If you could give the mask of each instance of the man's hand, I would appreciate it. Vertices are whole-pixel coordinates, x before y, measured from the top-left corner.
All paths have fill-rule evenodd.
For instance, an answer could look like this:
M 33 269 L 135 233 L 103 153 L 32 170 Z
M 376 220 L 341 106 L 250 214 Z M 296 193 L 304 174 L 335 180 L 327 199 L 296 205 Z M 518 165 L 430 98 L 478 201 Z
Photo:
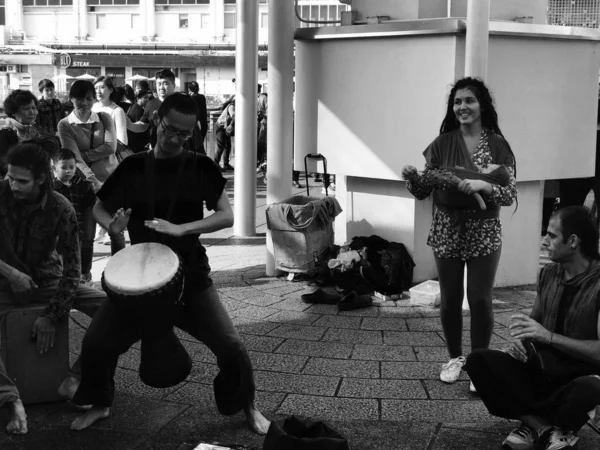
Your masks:
M 130 208 L 126 210 L 120 208 L 114 215 L 108 226 L 108 231 L 110 235 L 117 235 L 123 232 L 126 228 L 128 224 L 131 213 L 132 212 Z
M 155 218 L 154 220 L 145 221 L 144 223 L 146 227 L 154 230 L 161 233 L 177 237 L 183 236 L 183 229 L 181 225 L 176 225 L 162 219 Z
M 548 344 L 551 340 L 552 334 L 549 330 L 545 329 L 542 325 L 530 317 L 523 314 L 518 314 L 511 316 L 513 322 L 509 327 L 512 336 L 516 339 L 522 340 L 525 339 L 544 344 Z
M 402 172 L 402 178 L 412 183 L 416 182 L 418 179 L 418 173 L 417 168 L 411 165 L 407 165 L 403 167 Z
M 21 303 L 25 303 L 28 299 L 34 289 L 38 287 L 30 276 L 18 270 L 13 269 L 10 274 L 8 278 L 12 291 L 15 295 L 17 302 Z
M 32 329 L 32 338 L 37 338 L 37 350 L 42 354 L 48 351 L 52 347 L 54 346 L 56 327 L 54 323 L 48 318 L 42 316 L 37 319 L 34 323 Z
M 527 362 L 528 358 L 527 352 L 521 340 L 511 340 L 508 345 L 503 351 L 511 356 L 516 359 L 524 363 Z

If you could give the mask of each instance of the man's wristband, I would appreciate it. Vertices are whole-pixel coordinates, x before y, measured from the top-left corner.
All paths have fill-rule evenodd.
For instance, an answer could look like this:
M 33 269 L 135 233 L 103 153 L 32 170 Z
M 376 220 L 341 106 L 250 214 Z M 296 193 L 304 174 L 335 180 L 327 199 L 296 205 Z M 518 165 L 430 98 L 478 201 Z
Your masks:
M 552 346 L 553 339 L 554 335 L 554 331 L 553 333 L 552 331 L 550 339 L 548 343 L 548 346 Z

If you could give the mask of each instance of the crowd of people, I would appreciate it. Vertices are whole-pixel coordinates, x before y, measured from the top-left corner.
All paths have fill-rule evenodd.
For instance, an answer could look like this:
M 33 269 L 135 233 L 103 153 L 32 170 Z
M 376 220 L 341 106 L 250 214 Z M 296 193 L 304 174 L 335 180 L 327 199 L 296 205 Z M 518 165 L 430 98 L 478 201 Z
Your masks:
M 41 353 L 53 345 L 56 326 L 74 307 L 92 317 L 79 357 L 58 392 L 79 406 L 86 406 L 86 412 L 71 424 L 73 429 L 81 430 L 108 416 L 114 399 L 114 374 L 119 356 L 143 336 L 104 292 L 89 287 L 95 225 L 106 231 L 113 255 L 125 248 L 125 231 L 129 231 L 131 244 L 162 243 L 181 256 L 187 279 L 180 296 L 182 313 L 175 325 L 206 344 L 216 356 L 220 372 L 215 382 L 215 398 L 223 415 L 243 411 L 254 432 L 265 434 L 270 422 L 254 407 L 255 387 L 251 362 L 209 276 L 210 267 L 199 236 L 231 226 L 233 218 L 222 172 L 230 170 L 229 155 L 235 120 L 235 98 L 225 105 L 216 126 L 219 149 L 213 160 L 205 155 L 203 141 L 207 131 L 206 102 L 195 83 L 190 83 L 189 94 L 175 92 L 175 76 L 167 69 L 158 72 L 156 98 L 142 81 L 132 91 L 115 89 L 110 78 L 73 82 L 69 94 L 74 110 L 67 115 L 53 96 L 54 85 L 48 80 L 40 81 L 41 100 L 28 91 L 13 91 L 3 103 L 9 117 L 0 137 L 0 279 L 0 314 L 26 299 L 46 306 L 32 330 Z M 470 391 L 479 394 L 491 414 L 522 422 L 502 443 L 503 448 L 556 450 L 574 445 L 590 410 L 600 403 L 600 256 L 598 252 L 598 230 L 587 209 L 578 205 L 560 209 L 551 216 L 543 243 L 552 262 L 541 271 L 532 314 L 513 314 L 510 329 L 513 340 L 503 351 L 489 349 L 494 325 L 492 291 L 502 248 L 501 207 L 513 206 L 517 198 L 517 159 L 501 130 L 494 103 L 486 85 L 480 79 L 462 78 L 451 88 L 439 134 L 424 151 L 425 170 L 406 165 L 401 172 L 409 190 L 418 200 L 432 196 L 435 205 L 428 243 L 434 254 L 441 291 L 440 317 L 449 356 L 438 377 L 445 383 L 455 383 L 464 369 L 470 377 Z M 27 433 L 26 415 L 18 391 L 0 359 L 0 405 L 7 404 L 13 409 L 8 432 Z M 463 351 L 463 300 L 466 269 L 466 294 L 470 309 L 470 353 Z M 257 98 L 262 105 L 256 127 L 266 126 L 266 97 Z M 265 145 L 258 145 L 258 161 L 265 164 Z M 135 154 L 119 159 L 121 148 L 130 148 Z M 215 213 L 204 218 L 203 205 Z

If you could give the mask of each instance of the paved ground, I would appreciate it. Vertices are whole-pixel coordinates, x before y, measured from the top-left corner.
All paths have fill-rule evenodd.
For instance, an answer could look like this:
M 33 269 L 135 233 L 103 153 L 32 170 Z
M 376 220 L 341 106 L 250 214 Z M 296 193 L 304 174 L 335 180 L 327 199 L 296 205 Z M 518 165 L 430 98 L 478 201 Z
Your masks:
M 265 242 L 264 185 L 259 180 L 257 198 L 257 238 L 235 239 L 231 230 L 224 230 L 205 239 L 213 270 L 213 278 L 250 354 L 255 370 L 258 406 L 271 419 L 281 419 L 290 414 L 305 415 L 326 421 L 345 436 L 354 450 L 404 449 L 429 450 L 454 449 L 496 449 L 514 424 L 491 416 L 476 395 L 470 395 L 465 375 L 455 385 L 445 385 L 438 380 L 439 367 L 447 358 L 437 309 L 412 307 L 393 302 L 381 302 L 367 309 L 340 313 L 335 306 L 303 304 L 301 294 L 315 288 L 306 283 L 266 277 L 264 269 Z M 203 442 L 235 443 L 261 447 L 263 439 L 249 432 L 241 414 L 224 418 L 217 413 L 212 396 L 212 381 L 217 372 L 214 357 L 200 344 L 181 333 L 181 338 L 194 361 L 193 372 L 186 382 L 169 389 L 160 390 L 147 387 L 138 379 L 139 345 L 121 357 L 116 377 L 117 399 L 110 418 L 83 432 L 71 432 L 68 425 L 80 413 L 66 403 L 29 406 L 30 434 L 16 438 L 0 433 L 0 449 L 53 449 L 78 450 L 159 449 L 188 450 Z M 495 325 L 492 347 L 503 347 L 510 315 L 516 311 L 528 312 L 535 297 L 534 286 L 494 290 Z M 74 311 L 70 319 L 71 357 L 75 358 L 89 319 Z M 581 432 L 580 449 L 600 449 L 600 438 L 587 428 Z M 107 247 L 97 245 L 93 276 L 98 279 L 106 260 Z M 469 330 L 469 319 L 465 317 L 465 329 Z M 464 340 L 468 348 L 468 330 Z

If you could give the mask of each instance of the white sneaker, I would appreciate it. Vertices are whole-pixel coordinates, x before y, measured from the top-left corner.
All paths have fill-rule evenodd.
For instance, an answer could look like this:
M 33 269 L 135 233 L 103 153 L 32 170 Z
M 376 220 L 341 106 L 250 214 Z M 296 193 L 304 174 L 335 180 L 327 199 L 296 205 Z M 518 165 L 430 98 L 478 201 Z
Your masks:
M 536 432 L 524 424 L 521 424 L 518 428 L 514 429 L 505 439 L 502 444 L 502 449 L 511 450 L 530 450 L 535 448 L 536 444 Z
M 544 448 L 546 450 L 558 450 L 574 446 L 577 442 L 579 438 L 571 432 L 566 432 L 557 427 L 555 427 L 550 431 L 546 445 Z
M 440 380 L 446 383 L 453 383 L 457 381 L 460 375 L 462 368 L 466 361 L 466 359 L 464 356 L 460 356 L 451 360 L 446 364 L 442 365 L 442 369 L 440 375 Z
M 101 241 L 103 245 L 111 245 L 111 239 L 109 234 L 107 233 L 106 233 Z
M 470 381 L 469 389 L 471 393 L 477 393 L 477 391 L 472 381 Z

